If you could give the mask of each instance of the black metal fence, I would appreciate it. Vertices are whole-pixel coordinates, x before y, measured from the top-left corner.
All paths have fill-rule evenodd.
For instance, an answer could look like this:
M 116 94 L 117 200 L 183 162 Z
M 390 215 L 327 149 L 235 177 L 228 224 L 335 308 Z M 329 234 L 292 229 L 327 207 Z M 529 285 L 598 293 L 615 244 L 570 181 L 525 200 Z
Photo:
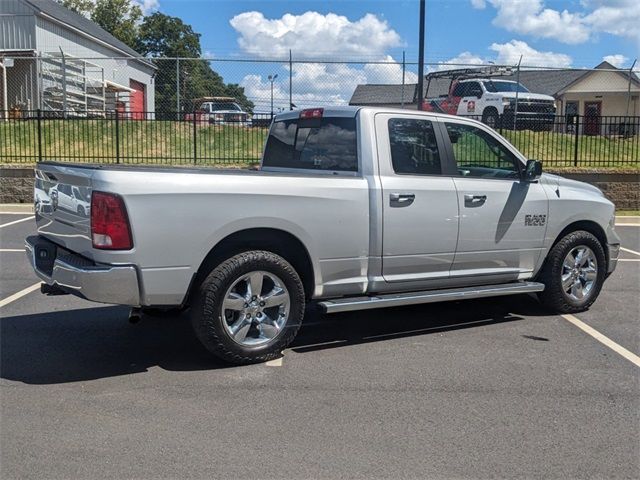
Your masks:
M 145 164 L 183 166 L 245 165 L 259 162 L 271 118 L 241 116 L 233 114 L 173 113 L 170 120 L 157 120 L 155 112 L 132 112 L 82 117 L 73 112 L 21 111 L 19 115 L 12 114 L 6 121 L 0 121 L 0 163 L 31 163 L 42 161 L 130 164 Z
M 48 160 L 69 162 L 204 166 L 234 165 L 247 166 L 260 160 L 271 117 L 256 115 L 189 113 L 173 113 L 170 120 L 158 119 L 154 112 L 134 112 L 77 116 L 77 112 L 23 111 L 5 112 L 5 119 L 0 121 L 0 163 L 32 163 Z M 612 117 L 552 116 L 533 121 L 501 117 L 494 119 L 496 129 L 527 157 L 542 160 L 545 166 L 566 167 L 640 167 L 640 117 Z

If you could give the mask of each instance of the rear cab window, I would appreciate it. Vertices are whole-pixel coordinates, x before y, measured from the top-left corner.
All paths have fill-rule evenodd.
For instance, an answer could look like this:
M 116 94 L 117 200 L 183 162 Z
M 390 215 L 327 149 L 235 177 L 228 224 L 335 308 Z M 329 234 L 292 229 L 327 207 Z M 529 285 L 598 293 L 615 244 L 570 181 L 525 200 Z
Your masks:
M 265 148 L 262 165 L 262 169 L 300 169 L 325 173 L 358 173 L 356 122 L 356 117 L 326 116 L 320 118 L 297 118 L 276 120 L 271 127 Z

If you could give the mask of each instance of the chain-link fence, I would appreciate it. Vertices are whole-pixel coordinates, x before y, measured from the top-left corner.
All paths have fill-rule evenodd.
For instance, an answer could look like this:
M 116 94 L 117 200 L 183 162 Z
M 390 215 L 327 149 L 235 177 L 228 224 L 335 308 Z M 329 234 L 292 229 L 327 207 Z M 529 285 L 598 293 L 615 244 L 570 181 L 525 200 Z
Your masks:
M 34 55 L 0 52 L 0 121 L 0 162 L 29 162 L 45 160 L 163 164 L 214 165 L 223 163 L 244 165 L 259 161 L 268 126 L 277 112 L 320 106 L 352 105 L 418 109 L 417 62 L 388 57 L 377 61 L 311 60 L 299 58 L 293 53 L 282 59 L 206 58 L 77 58 L 62 52 Z M 594 69 L 570 69 L 485 65 L 457 65 L 428 63 L 423 84 L 424 110 L 472 117 L 497 129 L 526 155 L 559 166 L 637 166 L 640 162 L 640 73 L 603 64 Z

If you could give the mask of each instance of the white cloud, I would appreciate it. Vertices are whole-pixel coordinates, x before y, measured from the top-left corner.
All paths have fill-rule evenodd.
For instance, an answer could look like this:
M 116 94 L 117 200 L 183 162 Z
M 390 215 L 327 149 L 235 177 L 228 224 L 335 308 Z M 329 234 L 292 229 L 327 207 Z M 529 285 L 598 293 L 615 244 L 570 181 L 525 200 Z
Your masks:
M 523 41 L 516 40 L 512 40 L 503 44 L 494 43 L 490 46 L 490 50 L 496 52 L 495 63 L 498 64 L 513 65 L 517 64 L 522 54 L 522 65 L 526 66 L 545 67 L 569 67 L 572 62 L 572 58 L 565 54 L 547 51 L 539 51 L 533 48 Z
M 297 58 L 306 57 L 333 56 L 347 57 L 383 55 L 388 48 L 402 46 L 399 34 L 389 27 L 388 23 L 369 13 L 354 22 L 346 17 L 332 13 L 325 14 L 309 11 L 300 15 L 286 14 L 280 18 L 268 19 L 260 12 L 252 11 L 234 16 L 230 21 L 231 26 L 239 33 L 238 45 L 246 53 L 263 58 L 286 57 L 291 49 Z
M 612 55 L 608 55 L 603 57 L 603 60 L 609 63 L 618 68 L 622 67 L 626 64 L 629 59 L 625 56 L 621 54 L 614 54 Z
M 490 0 L 491 4 L 498 10 L 497 15 L 493 21 L 494 25 L 501 27 L 507 30 L 540 38 L 551 38 L 567 44 L 576 44 L 585 42 L 589 37 L 589 30 L 582 15 L 577 13 L 571 13 L 566 10 L 561 11 L 545 8 L 542 0 Z
M 392 57 L 386 57 L 382 60 L 389 63 L 367 63 L 363 67 L 340 63 L 294 63 L 292 76 L 293 90 L 293 102 L 299 108 L 322 105 L 338 105 L 347 104 L 357 85 L 378 83 L 391 84 L 398 84 L 402 82 L 402 65 L 393 61 Z M 245 93 L 256 105 L 256 111 L 266 112 L 270 110 L 271 83 L 267 78 L 260 75 L 246 75 L 240 83 L 245 89 Z M 288 65 L 283 65 L 277 79 L 274 83 L 274 109 L 282 108 L 288 109 L 289 90 Z M 417 83 L 417 76 L 414 72 L 405 71 L 405 84 Z
M 439 71 L 463 68 L 470 65 L 481 65 L 486 64 L 492 60 L 484 58 L 467 51 L 465 51 L 455 57 L 442 62 L 438 62 L 438 65 L 429 67 L 427 71 Z
M 315 12 L 307 12 L 300 15 L 285 14 L 281 18 L 268 19 L 260 12 L 245 12 L 232 18 L 230 24 L 239 33 L 238 44 L 245 53 L 260 58 L 286 59 L 291 49 L 295 59 L 337 59 L 344 58 L 370 60 L 361 64 L 331 63 L 293 63 L 292 79 L 294 88 L 293 102 L 299 107 L 322 105 L 347 104 L 358 84 L 373 83 L 398 84 L 402 82 L 402 66 L 387 54 L 387 49 L 402 45 L 400 37 L 388 24 L 371 13 L 353 22 L 346 17 L 330 13 L 325 15 Z M 241 82 L 247 95 L 257 106 L 256 111 L 267 111 L 270 107 L 271 83 L 262 75 L 246 75 Z M 274 84 L 274 107 L 288 108 L 288 64 L 279 64 L 278 68 L 284 70 Z M 414 72 L 405 71 L 405 83 L 417 83 L 417 76 Z
M 140 7 L 142 11 L 145 16 L 151 14 L 159 9 L 159 0 L 132 0 L 132 3 L 136 4 Z
M 431 71 L 463 68 L 468 65 L 486 65 L 490 64 L 503 65 L 516 65 L 522 54 L 522 65 L 529 67 L 569 67 L 572 63 L 572 58 L 565 54 L 547 51 L 539 51 L 528 45 L 526 42 L 518 40 L 512 40 L 504 44 L 494 43 L 488 49 L 495 53 L 492 55 L 482 56 L 466 51 L 452 58 L 438 64 L 435 68 L 430 68 Z
M 635 39 L 640 47 L 640 2 L 636 0 L 581 0 L 582 11 L 571 12 L 566 9 L 561 11 L 546 7 L 543 0 L 488 0 L 497 11 L 493 24 L 510 31 L 539 38 L 546 38 L 553 39 L 566 44 L 577 44 L 584 43 L 598 33 L 605 33 Z M 481 4 L 486 0 L 472 0 L 472 5 Z
M 392 84 L 398 84 L 402 83 L 402 64 L 396 62 L 391 56 L 387 55 L 381 59 L 381 63 L 367 63 L 364 67 L 364 72 L 366 77 L 367 83 Z M 405 70 L 405 83 L 416 83 L 418 78 L 417 73 Z
M 484 0 L 471 0 L 471 4 L 473 8 L 478 9 L 482 9 L 486 8 L 486 1 Z
M 585 22 L 591 26 L 595 31 L 635 39 L 640 49 L 640 2 L 637 0 L 593 0 L 586 3 L 589 6 L 595 7 L 592 13 L 585 17 Z

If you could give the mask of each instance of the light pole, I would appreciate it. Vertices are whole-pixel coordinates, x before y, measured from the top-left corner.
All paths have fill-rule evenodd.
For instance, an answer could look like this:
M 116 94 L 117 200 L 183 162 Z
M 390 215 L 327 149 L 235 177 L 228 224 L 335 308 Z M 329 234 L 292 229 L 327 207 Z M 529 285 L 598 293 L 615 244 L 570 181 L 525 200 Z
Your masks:
M 271 84 L 271 101 L 270 103 L 271 119 L 273 119 L 273 94 L 274 82 L 277 77 L 278 77 L 278 73 L 274 75 L 269 75 L 268 78 Z

